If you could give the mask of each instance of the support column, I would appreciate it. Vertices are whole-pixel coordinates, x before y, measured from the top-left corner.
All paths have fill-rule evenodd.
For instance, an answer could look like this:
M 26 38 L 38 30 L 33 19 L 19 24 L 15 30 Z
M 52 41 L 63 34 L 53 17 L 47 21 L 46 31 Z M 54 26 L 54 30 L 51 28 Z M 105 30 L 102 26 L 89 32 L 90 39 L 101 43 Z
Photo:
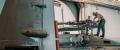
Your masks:
M 54 24 L 55 17 L 54 14 L 54 5 L 53 1 L 55 0 L 44 0 L 45 4 L 46 4 L 46 8 L 44 10 L 43 17 L 44 15 L 43 20 L 43 30 L 45 30 L 48 34 L 49 36 L 45 39 L 44 40 L 44 50 L 56 50 L 55 37 Z

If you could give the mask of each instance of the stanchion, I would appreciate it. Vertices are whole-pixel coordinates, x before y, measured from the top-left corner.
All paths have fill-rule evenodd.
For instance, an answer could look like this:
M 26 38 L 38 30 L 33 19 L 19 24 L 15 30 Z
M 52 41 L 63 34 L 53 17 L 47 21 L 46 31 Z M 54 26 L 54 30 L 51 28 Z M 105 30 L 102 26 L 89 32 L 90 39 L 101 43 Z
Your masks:
M 56 21 L 54 21 L 55 31 L 56 43 L 56 50 L 60 50 L 59 40 L 59 36 L 58 31 L 59 33 L 58 28 L 58 22 Z

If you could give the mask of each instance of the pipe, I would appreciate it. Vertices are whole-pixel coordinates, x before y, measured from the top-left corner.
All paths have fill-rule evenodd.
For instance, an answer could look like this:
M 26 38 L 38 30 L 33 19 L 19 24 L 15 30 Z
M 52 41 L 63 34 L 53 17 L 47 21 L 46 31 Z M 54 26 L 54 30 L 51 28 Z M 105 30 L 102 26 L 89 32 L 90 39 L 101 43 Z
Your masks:
M 84 19 L 85 21 L 86 19 L 86 7 L 85 6 L 86 6 L 84 2 Z
M 56 43 L 56 50 L 60 50 L 59 40 L 59 36 L 58 31 L 59 33 L 58 28 L 58 22 L 56 21 L 54 21 L 55 31 Z
M 64 22 L 64 16 L 63 7 L 61 7 L 62 18 L 62 22 Z M 64 25 L 63 26 L 64 28 Z

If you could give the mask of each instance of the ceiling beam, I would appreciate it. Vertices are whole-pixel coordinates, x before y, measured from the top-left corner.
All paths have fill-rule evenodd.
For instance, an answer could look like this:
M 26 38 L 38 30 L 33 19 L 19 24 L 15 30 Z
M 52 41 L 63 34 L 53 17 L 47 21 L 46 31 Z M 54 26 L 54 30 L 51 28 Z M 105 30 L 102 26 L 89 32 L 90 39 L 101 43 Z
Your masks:
M 102 3 L 96 3 L 92 2 L 94 3 L 86 3 L 89 4 L 99 6 L 100 6 L 112 9 L 116 10 L 120 10 L 120 7 L 118 6 L 108 4 Z

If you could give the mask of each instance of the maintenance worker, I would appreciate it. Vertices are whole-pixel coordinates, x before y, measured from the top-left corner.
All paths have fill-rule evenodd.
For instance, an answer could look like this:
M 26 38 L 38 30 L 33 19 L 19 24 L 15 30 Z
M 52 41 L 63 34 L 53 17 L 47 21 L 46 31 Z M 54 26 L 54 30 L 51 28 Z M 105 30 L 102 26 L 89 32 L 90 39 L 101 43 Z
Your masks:
M 89 23 L 87 24 L 88 26 L 86 28 L 86 35 L 89 35 L 88 31 L 90 30 L 90 23 L 93 21 L 89 19 L 92 17 L 90 16 L 88 16 L 87 20 L 86 18 L 86 23 Z
M 95 34 L 95 36 L 99 36 L 100 35 L 100 31 L 102 31 L 102 35 L 99 37 L 103 37 L 101 38 L 103 39 L 105 35 L 105 20 L 103 16 L 99 13 L 97 12 L 93 12 L 93 16 L 95 16 L 93 20 L 94 22 L 96 18 L 97 20 L 98 18 L 97 22 L 98 22 L 97 30 L 97 34 Z

